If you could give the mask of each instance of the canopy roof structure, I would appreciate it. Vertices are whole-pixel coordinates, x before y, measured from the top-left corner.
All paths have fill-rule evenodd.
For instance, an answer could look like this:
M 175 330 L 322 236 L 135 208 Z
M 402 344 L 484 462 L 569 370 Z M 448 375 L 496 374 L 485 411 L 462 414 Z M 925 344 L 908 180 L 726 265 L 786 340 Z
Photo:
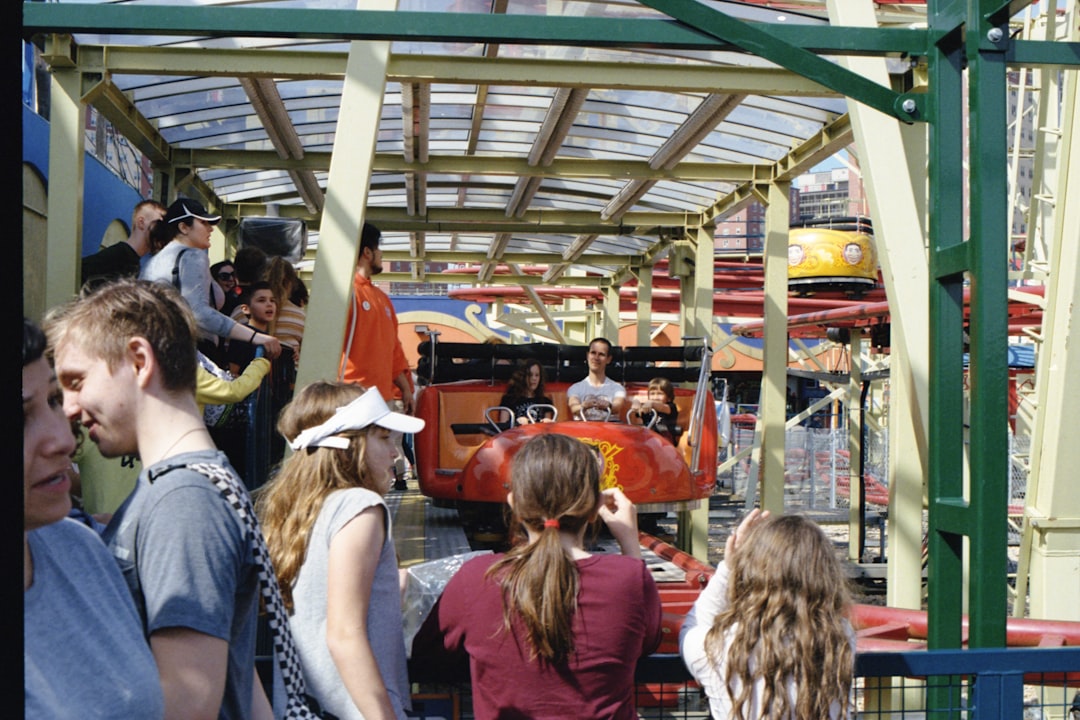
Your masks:
M 317 244 L 332 153 L 343 122 L 342 96 L 350 40 L 392 38 L 365 215 L 383 230 L 385 259 L 408 261 L 408 272 L 388 279 L 559 284 L 571 267 L 601 283 L 626 281 L 629 265 L 650 264 L 689 228 L 708 224 L 754 199 L 755 183 L 796 177 L 852 141 L 846 101 L 839 93 L 635 2 L 540 2 L 525 0 L 400 1 L 396 13 L 363 9 L 371 4 L 333 1 L 207 2 L 181 7 L 138 1 L 31 6 L 48 23 L 72 33 L 71 44 L 50 45 L 49 61 L 64 57 L 99 79 L 86 93 L 91 103 L 134 142 L 176 191 L 199 198 L 231 219 L 271 213 L 304 218 Z M 706 6 L 733 20 L 774 25 L 798 38 L 850 46 L 829 31 L 824 2 L 710 2 Z M 883 27 L 924 23 L 925 4 L 892 1 L 876 6 Z M 483 263 L 470 277 L 426 277 L 431 262 Z M 498 263 L 546 265 L 544 274 L 494 273 Z

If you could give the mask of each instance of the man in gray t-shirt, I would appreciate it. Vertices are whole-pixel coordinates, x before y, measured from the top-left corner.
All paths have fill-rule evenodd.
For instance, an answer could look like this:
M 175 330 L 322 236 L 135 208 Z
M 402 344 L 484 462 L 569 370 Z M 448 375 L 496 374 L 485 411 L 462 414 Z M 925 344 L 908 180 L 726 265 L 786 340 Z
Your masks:
M 80 421 L 105 458 L 138 453 L 144 468 L 135 488 L 112 519 L 103 536 L 125 576 L 143 623 L 161 680 L 167 716 L 217 717 L 240 720 L 252 717 L 253 696 L 266 703 L 260 687 L 254 683 L 254 650 L 258 600 L 258 579 L 246 527 L 208 478 L 186 467 L 193 463 L 229 464 L 213 445 L 195 400 L 195 324 L 189 309 L 175 289 L 163 284 L 128 280 L 110 284 L 61 310 L 47 328 L 55 356 L 56 373 L 64 395 L 64 409 L 69 418 Z
M 567 401 L 571 416 L 575 420 L 603 421 L 607 419 L 622 420 L 626 402 L 626 391 L 622 385 L 606 377 L 606 369 L 612 360 L 611 343 L 604 338 L 596 338 L 589 345 L 587 360 L 589 372 L 586 378 L 570 386 L 567 391 Z

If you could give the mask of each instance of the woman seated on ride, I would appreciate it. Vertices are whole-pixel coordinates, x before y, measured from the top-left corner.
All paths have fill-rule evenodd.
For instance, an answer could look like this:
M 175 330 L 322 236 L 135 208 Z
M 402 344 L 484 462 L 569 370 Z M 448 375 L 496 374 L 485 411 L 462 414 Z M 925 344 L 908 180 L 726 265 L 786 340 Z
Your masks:
M 677 427 L 678 421 L 678 408 L 675 402 L 675 392 L 671 381 L 664 377 L 657 377 L 650 380 L 647 389 L 647 396 L 645 400 L 633 399 L 629 416 L 631 423 L 640 425 L 650 423 L 655 412 L 656 420 L 650 428 L 666 437 L 674 444 L 678 443 Z
M 600 462 L 595 452 L 577 439 L 547 432 L 531 439 L 516 453 L 511 464 L 510 508 L 529 539 L 504 554 L 483 556 L 465 563 L 450 581 L 413 642 L 413 665 L 439 673 L 469 657 L 475 718 L 481 720 L 500 718 L 637 718 L 633 690 L 636 661 L 659 646 L 661 609 L 657 588 L 641 557 L 634 506 L 619 489 L 599 490 Z M 623 555 L 590 554 L 584 544 L 586 530 L 599 515 L 621 547 Z
M 277 427 L 294 451 L 271 482 L 258 494 L 257 509 L 285 604 L 291 613 L 290 622 L 308 691 L 324 710 L 343 720 L 404 719 L 410 702 L 402 619 L 400 579 L 391 530 L 391 516 L 384 500 L 393 480 L 392 469 L 396 451 L 390 431 L 413 433 L 423 429 L 423 420 L 391 412 L 376 387 L 366 391 L 356 384 L 318 382 L 303 388 L 283 411 Z
M 552 405 L 551 398 L 545 395 L 545 380 L 542 364 L 537 360 L 531 359 L 515 370 L 511 376 L 506 393 L 502 396 L 499 405 L 511 409 L 515 424 L 529 424 L 535 422 L 528 409 L 535 405 Z M 552 422 L 553 416 L 551 409 L 545 409 L 537 413 L 537 419 L 541 422 Z
M 846 578 L 830 541 L 814 522 L 797 515 L 773 517 L 754 509 L 727 540 L 723 562 L 688 614 L 681 629 L 680 651 L 689 670 L 707 694 L 713 718 L 759 719 L 816 718 L 836 720 L 849 717 L 849 693 L 852 685 L 855 636 L 847 618 L 849 603 Z
M 92 529 L 65 517 L 70 510 L 71 456 L 77 444 L 62 407 L 62 399 L 54 373 L 44 356 L 46 340 L 40 328 L 24 318 L 22 393 L 24 420 L 24 652 L 25 718 L 163 718 L 164 700 L 156 665 L 130 592 L 111 553 Z
M 212 303 L 212 287 L 217 285 L 211 278 L 209 259 L 206 250 L 210 247 L 212 229 L 222 218 L 211 214 L 197 201 L 183 198 L 170 205 L 163 219 L 151 228 L 151 243 L 154 254 L 141 271 L 140 278 L 172 285 L 179 291 L 193 311 L 201 336 L 199 349 L 220 365 L 220 359 L 217 338 L 241 340 L 264 348 L 267 357 L 273 359 L 280 353 L 280 343 L 274 336 L 254 331 L 218 311 Z

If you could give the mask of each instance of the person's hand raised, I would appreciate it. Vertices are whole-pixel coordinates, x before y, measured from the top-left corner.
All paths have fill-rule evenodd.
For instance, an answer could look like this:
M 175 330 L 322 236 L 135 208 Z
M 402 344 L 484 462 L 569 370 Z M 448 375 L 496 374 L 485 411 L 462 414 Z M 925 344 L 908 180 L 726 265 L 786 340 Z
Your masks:
M 763 511 L 755 508 L 743 518 L 736 530 L 731 533 L 727 539 L 725 545 L 724 561 L 730 570 L 731 566 L 729 560 L 738 549 L 739 545 L 751 528 L 759 522 L 771 516 L 768 510 Z
M 613 536 L 619 544 L 623 554 L 635 557 L 641 557 L 641 549 L 639 540 L 636 509 L 634 505 L 622 491 L 616 488 L 611 488 L 601 492 L 599 515 Z

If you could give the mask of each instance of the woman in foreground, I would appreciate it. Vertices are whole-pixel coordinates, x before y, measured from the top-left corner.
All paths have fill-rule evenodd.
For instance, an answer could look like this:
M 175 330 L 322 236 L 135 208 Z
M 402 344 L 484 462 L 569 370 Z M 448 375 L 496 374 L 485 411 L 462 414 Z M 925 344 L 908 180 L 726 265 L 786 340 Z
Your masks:
M 163 718 L 164 700 L 155 661 L 143 633 L 142 623 L 118 566 L 101 539 L 90 528 L 66 517 L 70 508 L 71 455 L 76 441 L 62 407 L 62 399 L 54 372 L 44 356 L 46 341 L 41 329 L 24 318 L 22 393 L 24 434 L 24 668 L 25 718 Z
M 707 694 L 713 719 L 834 720 L 849 717 L 849 695 L 852 682 L 855 636 L 847 618 L 849 603 L 846 578 L 830 541 L 815 523 L 798 515 L 772 517 L 753 509 L 726 542 L 725 559 L 684 620 L 679 647 L 688 668 Z
M 620 490 L 599 490 L 600 464 L 595 451 L 576 439 L 552 433 L 540 435 L 527 442 L 512 460 L 509 502 L 515 518 L 529 539 L 504 555 L 483 556 L 466 563 L 449 583 L 413 643 L 413 662 L 444 668 L 467 652 L 471 671 L 474 713 L 477 720 L 520 718 L 636 718 L 633 679 L 637 658 L 651 653 L 659 644 L 661 611 L 658 591 L 641 557 L 634 506 Z M 585 549 L 585 532 L 599 515 L 623 550 L 621 555 L 592 554 Z
M 390 487 L 395 450 L 390 431 L 419 432 L 424 421 L 389 411 L 377 388 L 366 390 L 355 384 L 317 382 L 304 388 L 283 411 L 277 427 L 295 451 L 257 498 L 257 509 L 285 604 L 291 613 L 290 625 L 300 656 L 309 694 L 326 710 L 342 720 L 404 720 L 410 701 L 403 633 L 399 574 L 391 531 L 391 516 L 383 498 Z

